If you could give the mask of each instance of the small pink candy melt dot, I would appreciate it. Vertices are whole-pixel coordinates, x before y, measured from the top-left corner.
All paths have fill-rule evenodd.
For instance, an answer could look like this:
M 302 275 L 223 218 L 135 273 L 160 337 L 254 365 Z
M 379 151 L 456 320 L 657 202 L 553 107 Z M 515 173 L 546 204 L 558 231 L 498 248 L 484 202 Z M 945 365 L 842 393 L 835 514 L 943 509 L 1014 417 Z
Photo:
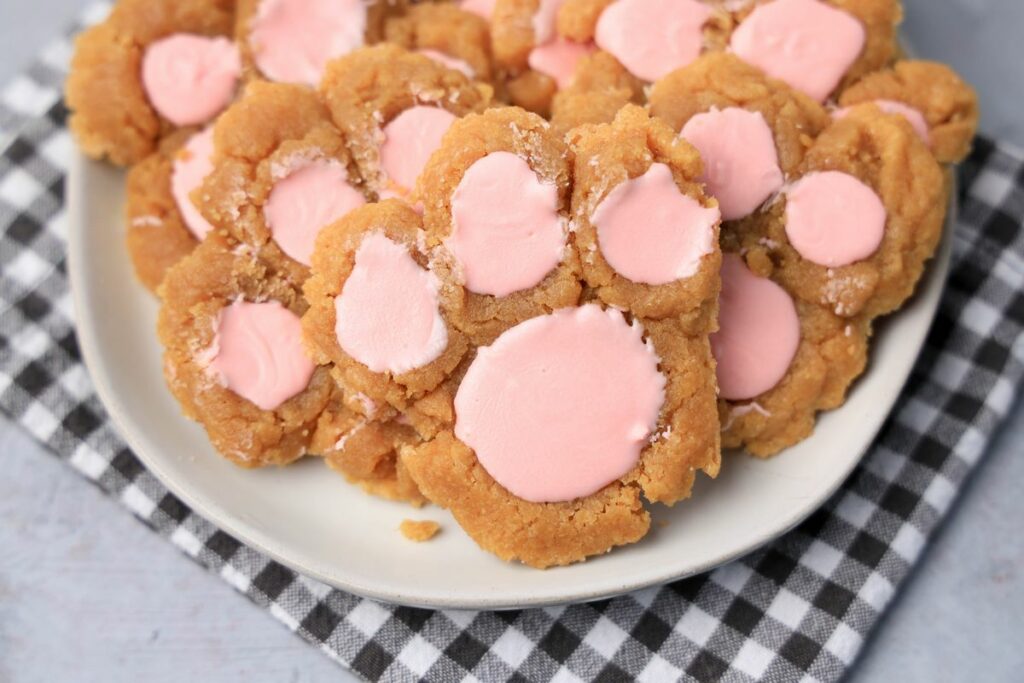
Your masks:
M 436 277 L 415 262 L 405 245 L 394 242 L 378 231 L 365 236 L 356 252 L 354 267 L 335 302 L 336 318 L 336 335 L 340 346 L 347 354 L 374 372 L 399 375 L 426 365 L 438 358 L 448 345 L 447 329 L 439 308 L 439 283 Z
M 725 253 L 721 272 L 722 286 L 719 302 L 719 331 L 711 335 L 711 347 L 716 360 L 720 397 L 729 400 L 747 400 L 758 396 L 776 386 L 786 374 L 796 354 L 800 341 L 800 323 L 793 300 L 782 288 L 770 280 L 754 275 L 739 256 Z
M 621 313 L 591 304 L 531 319 L 505 332 L 489 347 L 480 348 L 455 397 L 455 435 L 473 450 L 481 464 L 496 481 L 517 497 L 537 503 L 568 501 L 595 493 L 634 468 L 651 433 L 655 430 L 664 398 L 666 380 L 658 369 L 659 358 L 643 339 L 639 324 L 628 325 Z
M 237 301 L 222 309 L 218 322 L 209 368 L 224 386 L 264 410 L 274 410 L 306 388 L 314 372 L 314 364 L 305 354 L 302 343 L 300 318 L 276 301 L 257 303 Z
M 403 111 L 383 128 L 384 141 L 380 149 L 381 166 L 388 180 L 400 190 L 406 192 L 414 188 L 416 181 L 433 152 L 440 146 L 443 136 L 456 120 L 455 116 L 446 110 L 436 107 L 417 105 Z
M 173 163 L 171 179 L 171 191 L 178 209 L 188 230 L 199 240 L 203 240 L 213 227 L 202 215 L 190 198 L 191 193 L 200 186 L 213 169 L 212 159 L 214 151 L 213 130 L 212 126 L 191 137 L 176 157 Z
M 223 37 L 209 37 L 180 33 L 156 41 L 146 49 L 142 62 L 142 85 L 149 101 L 159 114 L 177 126 L 199 125 L 210 121 L 228 105 L 234 96 L 241 72 L 241 60 L 237 49 L 232 41 Z
M 262 0 L 251 23 L 250 40 L 256 65 L 262 74 L 272 81 L 317 85 L 327 64 L 332 59 L 346 54 L 363 45 L 367 21 L 366 3 L 361 0 Z
M 714 110 L 696 115 L 688 121 L 680 135 L 698 149 L 704 164 L 704 181 L 710 194 L 718 200 L 723 220 L 736 220 L 751 214 L 766 200 L 783 186 L 784 178 L 780 168 L 772 132 L 762 114 L 734 107 L 721 110 Z
M 555 80 L 559 90 L 567 88 L 571 83 L 575 75 L 576 68 L 580 60 L 595 51 L 592 45 L 578 43 L 559 38 L 531 49 L 528 59 L 530 68 L 546 75 Z
M 500 297 L 535 286 L 562 261 L 566 243 L 566 233 L 563 219 L 558 212 L 558 191 L 555 185 L 541 180 L 525 160 L 509 152 L 494 152 L 476 161 L 466 172 L 452 196 L 453 233 L 444 241 L 446 246 L 460 266 L 465 286 L 472 292 Z
M 264 209 L 265 219 L 275 241 L 288 256 L 303 264 L 308 266 L 314 249 L 316 237 L 322 229 L 365 203 L 363 195 L 350 185 L 346 168 L 336 161 L 318 160 L 300 166 L 274 185 Z
M 440 51 L 428 48 L 422 48 L 416 52 L 431 59 L 447 68 L 461 72 L 468 78 L 473 79 L 475 75 L 473 68 L 465 61 L 447 54 Z
M 861 54 L 867 37 L 864 26 L 852 15 L 817 0 L 776 0 L 759 6 L 738 26 L 731 39 L 731 49 L 742 59 L 819 101 L 824 101 L 839 83 L 845 73 Z
M 819 265 L 830 267 L 845 266 L 869 257 L 877 250 L 883 239 L 887 217 L 886 210 L 881 200 L 873 190 L 855 177 L 835 171 L 808 174 L 792 186 L 786 193 L 786 233 L 790 242 L 801 256 Z
M 592 222 L 596 228 L 600 250 L 606 261 L 621 275 L 635 282 L 659 286 L 697 273 L 701 258 L 713 252 L 715 241 L 714 227 L 721 220 L 718 208 L 706 208 L 679 190 L 667 165 L 654 162 L 644 175 L 626 181 L 613 188 L 593 213 Z
M 873 101 L 883 112 L 903 116 L 926 145 L 930 145 L 930 128 L 924 116 L 919 110 L 901 102 L 883 99 Z M 836 109 L 832 114 L 834 119 L 839 120 L 847 116 L 851 108 Z
M 699 56 L 703 48 L 703 27 L 713 14 L 709 7 L 695 0 L 617 0 L 601 13 L 596 28 L 595 41 L 600 48 L 612 54 L 634 75 L 641 79 L 652 82 L 673 71 L 687 65 Z

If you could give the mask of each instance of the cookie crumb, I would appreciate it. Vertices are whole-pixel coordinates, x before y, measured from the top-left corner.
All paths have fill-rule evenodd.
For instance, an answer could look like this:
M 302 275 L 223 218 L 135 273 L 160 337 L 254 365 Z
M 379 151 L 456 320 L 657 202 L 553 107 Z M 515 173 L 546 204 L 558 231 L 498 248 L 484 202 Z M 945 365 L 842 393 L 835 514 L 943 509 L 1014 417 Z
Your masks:
M 431 540 L 440 530 L 440 525 L 432 520 L 419 521 L 406 519 L 401 522 L 400 531 L 405 538 L 411 541 L 419 543 Z

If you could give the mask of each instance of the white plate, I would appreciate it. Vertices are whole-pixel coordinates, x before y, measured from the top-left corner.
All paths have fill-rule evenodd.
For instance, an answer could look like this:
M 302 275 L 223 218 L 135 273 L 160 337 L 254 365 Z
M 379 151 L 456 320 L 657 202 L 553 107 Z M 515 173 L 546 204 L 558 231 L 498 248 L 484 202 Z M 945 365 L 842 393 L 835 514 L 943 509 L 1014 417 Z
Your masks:
M 134 279 L 124 246 L 122 173 L 75 154 L 69 184 L 70 224 L 69 258 L 80 345 L 97 391 L 123 437 L 153 473 L 192 508 L 230 534 L 296 570 L 348 591 L 394 603 L 439 608 L 508 608 L 593 600 L 696 574 L 743 555 L 792 528 L 822 504 L 851 472 L 884 420 L 910 372 L 935 313 L 949 264 L 949 232 L 914 301 L 878 327 L 868 373 L 857 383 L 845 407 L 823 416 L 813 437 L 768 462 L 737 454 L 728 455 L 717 482 L 700 477 L 693 498 L 670 509 L 657 506 L 651 533 L 639 543 L 574 566 L 541 571 L 503 562 L 477 548 L 446 512 L 432 506 L 420 511 L 367 496 L 313 458 L 281 470 L 245 471 L 216 456 L 200 427 L 182 417 L 161 376 L 161 351 L 155 335 L 156 302 Z M 433 519 L 442 523 L 443 533 L 427 544 L 406 541 L 396 529 L 404 518 Z

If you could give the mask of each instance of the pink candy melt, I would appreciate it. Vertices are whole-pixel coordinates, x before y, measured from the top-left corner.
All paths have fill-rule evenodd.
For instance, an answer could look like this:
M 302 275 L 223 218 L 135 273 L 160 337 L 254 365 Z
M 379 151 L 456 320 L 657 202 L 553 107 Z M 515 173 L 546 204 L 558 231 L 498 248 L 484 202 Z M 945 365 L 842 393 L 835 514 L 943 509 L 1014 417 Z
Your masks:
M 229 104 L 234 96 L 241 72 L 241 59 L 233 41 L 223 37 L 213 38 L 189 34 L 175 34 L 152 43 L 146 50 L 142 63 L 142 85 L 149 101 L 159 114 L 177 126 L 201 125 L 211 120 Z
M 558 38 L 554 40 L 534 48 L 530 53 L 528 59 L 530 68 L 546 75 L 555 80 L 560 90 L 569 86 L 575 74 L 576 68 L 581 59 L 594 51 L 593 46 Z
M 650 435 L 654 431 L 664 399 L 665 379 L 658 370 L 659 358 L 643 340 L 640 324 L 628 325 L 620 312 L 587 305 L 528 320 L 504 333 L 489 347 L 481 348 L 457 392 L 455 435 L 473 450 L 484 469 L 514 496 L 537 503 L 568 501 L 594 493 L 633 470 Z
M 851 264 L 871 256 L 878 248 L 883 238 L 887 215 L 882 201 L 872 189 L 854 177 L 840 172 L 828 171 L 806 175 L 786 192 L 786 233 L 790 242 L 800 255 L 817 264 L 829 267 L 837 267 Z
M 250 40 L 256 65 L 267 78 L 276 81 L 315 85 L 319 82 L 325 66 L 332 59 L 343 55 L 363 45 L 367 21 L 366 4 L 360 0 L 262 0 L 251 24 Z
M 782 288 L 770 280 L 754 275 L 737 254 L 724 254 L 722 270 L 722 288 L 719 301 L 719 331 L 711 336 L 712 351 L 716 359 L 720 396 L 728 400 L 744 400 L 753 398 L 775 387 L 786 374 L 796 354 L 800 341 L 800 323 L 793 300 Z
M 644 175 L 622 182 L 610 192 L 593 213 L 592 222 L 596 227 L 599 246 L 606 261 L 621 275 L 635 282 L 656 285 L 665 284 L 695 274 L 703 257 L 713 252 L 715 240 L 714 226 L 721 220 L 718 208 L 706 208 L 679 190 L 667 165 L 655 162 Z
M 335 302 L 336 316 L 336 335 L 340 346 L 347 354 L 374 372 L 401 374 L 423 366 L 438 358 L 447 346 L 447 329 L 440 313 L 438 295 L 439 283 L 434 275 L 417 264 L 405 246 L 391 240 L 380 232 L 365 235 L 356 253 L 354 267 Z
M 317 160 L 295 170 L 274 185 L 264 209 L 265 219 L 275 241 L 288 256 L 305 265 L 309 266 L 317 235 L 322 229 L 365 203 L 364 196 L 349 184 L 346 169 L 336 161 Z
M 203 217 L 190 198 L 191 193 L 201 185 L 206 177 L 213 169 L 212 159 L 214 151 L 213 128 L 209 128 L 192 136 L 174 160 L 171 178 L 171 192 L 186 227 L 200 242 L 213 229 L 212 225 Z
M 736 30 L 731 38 L 731 48 L 739 57 L 819 101 L 824 101 L 839 83 L 845 73 L 861 54 L 867 35 L 862 24 L 852 15 L 817 0 L 775 0 L 758 6 Z
M 696 115 L 688 121 L 680 135 L 698 149 L 704 164 L 704 181 L 710 194 L 718 200 L 723 220 L 736 220 L 749 215 L 783 186 L 784 178 L 780 168 L 772 132 L 761 114 L 731 107 L 720 111 L 716 110 Z
M 380 149 L 381 166 L 389 181 L 402 190 L 407 191 L 413 188 L 420 173 L 432 154 L 440 145 L 442 138 L 457 117 L 442 108 L 426 106 L 414 106 L 402 112 L 383 128 L 384 140 Z
M 473 68 L 465 61 L 436 50 L 427 48 L 418 49 L 418 53 L 423 55 L 448 68 L 462 73 L 468 78 L 472 79 L 475 75 Z
M 223 309 L 220 315 L 209 368 L 227 388 L 258 406 L 261 410 L 274 410 L 306 388 L 314 372 L 314 364 L 303 351 L 300 318 L 278 302 L 253 303 L 238 301 Z
M 889 100 L 876 100 L 872 102 L 885 113 L 903 116 L 926 145 L 930 145 L 930 128 L 924 116 L 919 110 L 901 102 Z M 833 117 L 838 120 L 849 114 L 850 108 L 842 108 L 833 112 Z
M 617 0 L 601 14 L 596 27 L 595 41 L 600 48 L 612 54 L 634 75 L 646 81 L 655 81 L 672 71 L 687 65 L 699 56 L 703 48 L 703 26 L 712 15 L 711 8 L 694 0 Z
M 566 235 L 562 218 L 558 212 L 558 193 L 556 185 L 542 181 L 523 159 L 509 152 L 494 152 L 476 161 L 466 172 L 452 196 L 453 231 L 444 243 L 460 265 L 465 286 L 472 292 L 500 297 L 535 286 L 561 262 L 566 244 Z

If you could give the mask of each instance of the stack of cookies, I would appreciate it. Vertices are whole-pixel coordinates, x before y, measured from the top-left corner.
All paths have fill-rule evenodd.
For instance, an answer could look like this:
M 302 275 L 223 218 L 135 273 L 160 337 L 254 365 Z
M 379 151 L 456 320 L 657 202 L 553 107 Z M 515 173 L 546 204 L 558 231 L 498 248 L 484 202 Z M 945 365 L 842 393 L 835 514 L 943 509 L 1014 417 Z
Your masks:
M 689 497 L 698 472 L 717 476 L 724 446 L 767 458 L 811 435 L 818 412 L 838 407 L 866 365 L 873 323 L 906 303 L 940 241 L 950 189 L 949 167 L 967 155 L 977 123 L 977 101 L 970 87 L 943 65 L 903 59 L 895 37 L 902 12 L 898 0 L 486 0 L 408 4 L 400 0 L 120 0 L 107 20 L 80 36 L 67 85 L 72 130 L 85 154 L 127 167 L 126 241 L 139 281 L 159 298 L 165 379 L 187 416 L 202 424 L 218 452 L 241 467 L 283 466 L 314 455 L 367 493 L 414 505 L 442 505 L 483 549 L 538 568 L 573 563 L 641 539 L 650 528 L 650 504 L 672 505 Z M 410 526 L 410 535 L 427 538 L 432 530 Z

